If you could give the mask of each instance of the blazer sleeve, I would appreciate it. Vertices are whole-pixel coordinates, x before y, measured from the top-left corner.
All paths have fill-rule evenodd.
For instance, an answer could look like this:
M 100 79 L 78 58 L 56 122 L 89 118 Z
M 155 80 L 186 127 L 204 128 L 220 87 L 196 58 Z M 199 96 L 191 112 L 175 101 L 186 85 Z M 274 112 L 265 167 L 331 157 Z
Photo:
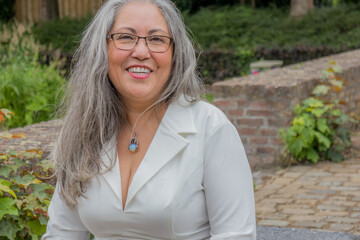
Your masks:
M 55 191 L 50 204 L 48 211 L 49 217 L 49 221 L 47 225 L 47 229 L 46 233 L 42 236 L 41 240 L 67 240 L 71 239 L 82 240 L 90 240 L 90 234 L 86 228 L 83 224 L 80 217 L 76 206 L 74 209 L 69 209 L 59 195 L 59 189 L 56 185 Z
M 205 149 L 204 172 L 204 177 L 203 182 L 206 200 L 208 214 L 211 230 L 211 240 L 256 240 L 255 204 L 253 188 L 253 184 L 251 172 L 244 148 L 237 131 L 233 125 L 226 119 L 220 126 L 216 128 L 206 141 Z

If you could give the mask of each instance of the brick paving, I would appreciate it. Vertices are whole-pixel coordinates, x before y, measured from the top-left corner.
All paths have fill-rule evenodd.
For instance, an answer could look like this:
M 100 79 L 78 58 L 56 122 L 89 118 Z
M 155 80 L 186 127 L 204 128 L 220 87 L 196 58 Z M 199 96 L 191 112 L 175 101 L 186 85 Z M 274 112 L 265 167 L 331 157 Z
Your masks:
M 354 134 L 352 138 L 354 146 L 352 151 L 342 163 L 323 162 L 313 165 L 306 165 L 292 166 L 285 169 L 271 170 L 254 172 L 254 180 L 256 184 L 255 193 L 257 221 L 257 225 L 296 228 L 305 228 L 339 232 L 345 232 L 360 235 L 360 132 Z
M 322 162 L 315 165 L 306 165 L 292 166 L 285 169 L 276 168 L 270 169 L 262 169 L 253 172 L 254 180 L 256 184 L 255 192 L 257 224 L 263 226 L 267 226 L 293 228 L 303 228 L 339 232 L 345 232 L 360 235 L 360 131 L 352 135 L 352 138 L 354 146 L 352 151 L 347 157 L 345 161 L 340 163 Z M 45 157 L 52 149 L 62 123 L 58 119 L 53 121 L 45 122 L 28 126 L 24 128 L 10 130 L 14 133 L 25 132 L 27 139 L 9 139 L 0 144 L 0 153 L 11 149 L 22 150 L 38 148 L 44 150 Z

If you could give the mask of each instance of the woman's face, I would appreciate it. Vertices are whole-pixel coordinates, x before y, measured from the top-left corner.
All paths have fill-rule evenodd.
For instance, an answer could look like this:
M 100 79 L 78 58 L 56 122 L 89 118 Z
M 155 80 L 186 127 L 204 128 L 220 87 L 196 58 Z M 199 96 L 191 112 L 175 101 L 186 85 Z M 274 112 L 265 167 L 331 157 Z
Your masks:
M 108 59 L 109 65 L 108 74 L 111 81 L 125 102 L 125 104 L 134 103 L 142 103 L 149 105 L 157 100 L 163 90 L 165 85 L 169 78 L 171 70 L 172 55 L 173 49 L 173 43 L 166 52 L 160 53 L 151 52 L 147 47 L 144 39 L 140 39 L 135 47 L 131 50 L 120 50 L 116 48 L 111 39 L 108 39 Z M 119 11 L 112 29 L 109 33 L 128 33 L 143 37 L 151 35 L 162 35 L 171 37 L 166 21 L 157 6 L 149 3 L 145 3 L 138 1 L 134 1 L 124 5 Z

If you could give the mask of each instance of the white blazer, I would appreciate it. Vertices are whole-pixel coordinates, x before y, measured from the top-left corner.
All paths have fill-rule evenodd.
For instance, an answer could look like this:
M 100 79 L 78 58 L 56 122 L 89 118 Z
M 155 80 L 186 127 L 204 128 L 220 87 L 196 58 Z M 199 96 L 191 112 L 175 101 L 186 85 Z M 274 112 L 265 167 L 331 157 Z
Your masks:
M 182 98 L 169 106 L 164 116 L 149 148 L 134 176 L 129 188 L 125 208 L 122 209 L 121 179 L 117 157 L 113 169 L 92 179 L 86 191 L 86 198 L 79 198 L 77 206 L 73 210 L 68 209 L 59 197 L 57 187 L 49 208 L 50 219 L 43 240 L 63 240 L 68 239 L 89 240 L 89 232 L 94 234 L 96 240 L 171 239 L 198 240 L 206 239 L 217 240 L 254 240 L 256 236 L 255 207 L 252 178 L 251 173 L 244 149 L 236 129 L 219 109 L 208 103 L 202 101 L 191 105 Z M 105 164 L 110 164 L 112 156 L 116 156 L 116 148 L 113 147 L 101 156 Z

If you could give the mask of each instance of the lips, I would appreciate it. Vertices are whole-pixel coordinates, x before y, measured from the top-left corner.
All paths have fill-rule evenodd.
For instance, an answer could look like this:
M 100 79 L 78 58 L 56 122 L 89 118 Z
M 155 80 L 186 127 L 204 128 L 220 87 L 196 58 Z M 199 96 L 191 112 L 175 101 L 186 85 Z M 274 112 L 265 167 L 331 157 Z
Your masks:
M 144 67 L 131 67 L 127 69 L 127 71 L 138 75 L 143 75 L 148 74 L 152 71 L 148 68 Z
M 152 71 L 152 70 L 145 66 L 132 66 L 126 69 L 133 78 L 140 79 L 144 79 L 150 76 L 150 74 Z

